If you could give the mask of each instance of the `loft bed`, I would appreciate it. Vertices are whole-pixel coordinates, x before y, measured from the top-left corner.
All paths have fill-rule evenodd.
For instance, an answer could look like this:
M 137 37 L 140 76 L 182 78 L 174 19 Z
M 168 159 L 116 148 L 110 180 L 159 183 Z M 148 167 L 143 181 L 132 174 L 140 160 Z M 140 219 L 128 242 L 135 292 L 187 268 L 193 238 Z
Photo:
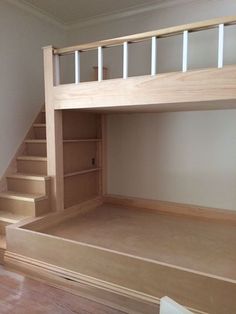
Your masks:
M 229 109 L 236 108 L 236 65 L 224 66 L 223 62 L 224 42 L 224 27 L 236 24 L 236 17 L 223 18 L 87 44 L 65 48 L 45 47 L 44 52 L 47 141 L 47 156 L 48 176 L 52 177 L 51 196 L 51 206 L 53 213 L 35 219 L 31 219 L 6 227 L 7 249 L 5 256 L 6 265 L 16 268 L 49 283 L 107 304 L 128 313 L 157 313 L 160 300 L 165 294 L 187 307 L 194 313 L 225 314 L 236 312 L 236 274 L 235 270 L 236 256 L 235 244 L 236 236 L 236 212 L 232 210 L 217 209 L 200 206 L 107 194 L 107 113 L 132 112 L 144 113 L 151 112 Z M 188 71 L 188 33 L 219 28 L 218 61 L 218 68 Z M 156 74 L 157 39 L 183 34 L 183 61 L 182 72 Z M 151 39 L 151 75 L 134 77 L 128 77 L 128 48 L 130 44 Z M 103 49 L 123 44 L 123 79 L 103 80 Z M 80 54 L 89 50 L 98 50 L 98 81 L 80 83 Z M 75 54 L 75 84 L 60 84 L 60 55 Z

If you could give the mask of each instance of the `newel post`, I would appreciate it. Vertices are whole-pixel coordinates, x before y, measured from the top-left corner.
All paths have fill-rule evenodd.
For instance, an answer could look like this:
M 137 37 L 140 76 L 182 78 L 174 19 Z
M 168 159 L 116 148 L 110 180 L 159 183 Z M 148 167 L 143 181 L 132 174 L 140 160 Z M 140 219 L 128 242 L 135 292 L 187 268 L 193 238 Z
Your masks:
M 50 176 L 52 181 L 51 188 L 51 204 L 52 210 L 56 211 L 60 211 L 64 210 L 64 185 L 63 162 L 63 145 L 62 122 L 62 110 L 54 110 L 54 94 L 53 90 L 55 85 L 59 83 L 59 66 L 58 59 L 59 57 L 54 55 L 52 46 L 48 46 L 43 48 L 44 58 L 44 71 L 45 93 L 46 126 L 47 146 L 47 168 L 48 176 Z

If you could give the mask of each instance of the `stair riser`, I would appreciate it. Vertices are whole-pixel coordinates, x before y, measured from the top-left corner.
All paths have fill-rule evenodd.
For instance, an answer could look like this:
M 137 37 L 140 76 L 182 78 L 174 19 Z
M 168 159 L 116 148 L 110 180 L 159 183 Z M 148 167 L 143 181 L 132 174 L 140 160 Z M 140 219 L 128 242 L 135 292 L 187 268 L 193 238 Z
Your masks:
M 45 112 L 41 112 L 38 117 L 36 121 L 36 123 L 46 124 L 45 123 L 46 121 L 45 116 Z
M 50 203 L 49 199 L 43 199 L 45 200 L 41 200 L 37 202 L 36 203 L 36 207 L 35 216 L 37 217 L 45 214 L 49 212 L 50 210 Z
M 34 130 L 34 134 L 36 139 L 46 139 L 46 128 L 44 127 L 35 127 Z
M 27 154 L 31 156 L 35 156 L 46 157 L 46 143 L 26 143 L 26 150 Z
M 17 163 L 17 168 L 18 172 L 22 173 L 31 174 L 47 175 L 47 162 L 45 161 L 38 161 L 22 160 L 18 160 Z
M 49 201 L 48 199 L 44 199 L 33 202 L 30 202 L 21 200 L 17 200 L 2 198 L 0 198 L 0 210 L 11 211 L 9 212 L 26 216 L 36 217 L 44 214 L 48 212 L 50 207 L 49 206 Z
M 8 190 L 22 193 L 29 194 L 44 194 L 49 195 L 49 180 L 40 180 L 42 181 L 36 180 L 30 180 L 18 178 L 8 178 L 7 181 Z
M 25 216 L 30 216 L 34 217 L 36 212 L 36 207 L 34 202 L 30 202 L 21 200 L 10 199 L 4 198 L 0 198 L 0 210 L 3 210 L 8 211 L 13 213 L 18 214 Z
M 6 226 L 10 224 L 9 223 L 0 221 L 0 234 L 4 234 L 5 236 L 6 232 Z

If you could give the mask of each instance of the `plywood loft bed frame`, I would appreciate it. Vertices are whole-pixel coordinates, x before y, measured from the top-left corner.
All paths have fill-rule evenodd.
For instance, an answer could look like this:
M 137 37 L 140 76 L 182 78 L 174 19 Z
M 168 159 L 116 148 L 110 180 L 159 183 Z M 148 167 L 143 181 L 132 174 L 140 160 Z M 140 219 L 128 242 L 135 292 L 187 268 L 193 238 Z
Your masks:
M 227 314 L 236 312 L 236 216 L 235 212 L 189 205 L 108 195 L 106 184 L 107 169 L 106 164 L 106 114 L 112 112 L 151 112 L 201 110 L 236 108 L 236 65 L 223 66 L 224 36 L 224 27 L 236 24 L 236 17 L 229 17 L 175 27 L 72 47 L 58 49 L 51 47 L 44 47 L 48 176 L 52 177 L 51 207 L 54 212 L 40 218 L 32 219 L 7 227 L 7 250 L 5 256 L 5 263 L 56 285 L 124 310 L 128 313 L 157 313 L 160 298 L 167 295 L 196 313 Z M 188 34 L 214 28 L 219 28 L 218 68 L 188 71 Z M 156 74 L 157 44 L 158 38 L 183 34 L 183 63 L 182 72 L 163 74 Z M 128 77 L 128 48 L 132 43 L 151 40 L 151 75 L 134 77 Z M 103 49 L 123 44 L 123 79 L 103 80 Z M 80 83 L 80 54 L 89 50 L 98 50 L 98 82 Z M 59 57 L 66 54 L 75 54 L 75 84 L 60 85 Z

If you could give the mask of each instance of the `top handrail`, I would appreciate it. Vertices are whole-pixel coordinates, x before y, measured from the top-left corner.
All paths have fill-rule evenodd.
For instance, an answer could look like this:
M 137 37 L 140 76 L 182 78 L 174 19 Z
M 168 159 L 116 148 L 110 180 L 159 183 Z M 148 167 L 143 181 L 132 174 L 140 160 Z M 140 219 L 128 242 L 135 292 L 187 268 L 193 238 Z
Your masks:
M 223 24 L 226 26 L 236 24 L 236 16 L 230 16 L 226 17 L 222 17 L 208 20 L 199 22 L 182 25 L 173 27 L 165 28 L 163 29 L 136 34 L 121 37 L 99 41 L 69 47 L 61 48 L 54 48 L 54 55 L 64 55 L 73 53 L 77 51 L 82 51 L 80 52 L 96 49 L 99 47 L 103 47 L 104 48 L 122 45 L 124 42 L 133 43 L 143 41 L 149 39 L 153 37 L 160 38 L 168 37 L 181 34 L 185 31 L 192 32 L 215 28 L 219 26 L 219 24 Z

